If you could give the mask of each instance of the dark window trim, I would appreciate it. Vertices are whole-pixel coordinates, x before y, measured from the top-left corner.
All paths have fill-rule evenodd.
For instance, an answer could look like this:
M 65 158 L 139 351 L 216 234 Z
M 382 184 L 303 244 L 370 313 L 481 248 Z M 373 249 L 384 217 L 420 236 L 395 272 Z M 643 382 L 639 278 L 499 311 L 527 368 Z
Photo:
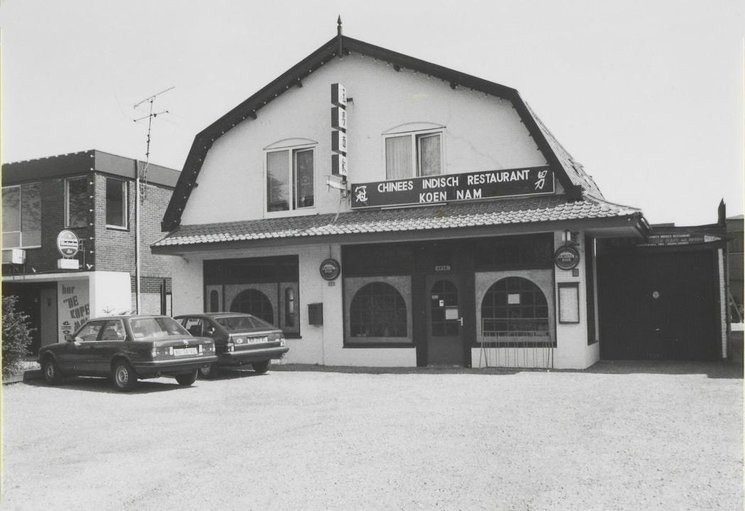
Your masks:
M 125 231 L 129 231 L 131 222 L 129 217 L 130 213 L 130 207 L 129 203 L 130 195 L 129 182 L 127 179 L 105 176 L 104 179 L 104 217 L 104 225 L 107 230 Z M 109 181 L 118 181 L 122 186 L 123 193 L 122 202 L 123 209 L 122 216 L 125 225 L 108 224 L 108 206 L 109 206 L 107 190 Z M 137 198 L 135 195 L 135 201 Z
M 510 341 L 500 342 L 487 340 L 490 336 L 483 336 L 483 330 L 479 330 L 481 334 L 480 338 L 484 338 L 483 347 L 490 348 L 557 348 L 557 321 L 558 311 L 554 316 L 553 330 L 549 329 L 548 342 L 536 341 Z M 483 307 L 483 301 L 490 288 L 502 280 L 515 277 L 524 279 L 535 285 L 541 292 L 545 298 L 548 309 L 548 319 L 551 320 L 551 313 L 549 300 L 549 296 L 545 294 L 539 285 L 531 279 L 520 275 L 508 275 L 495 281 L 487 288 L 486 292 L 482 298 L 482 302 L 474 305 L 478 308 Z M 471 348 L 482 348 L 478 333 L 471 344 Z M 551 282 L 555 283 L 555 273 L 552 269 Z M 547 268 L 538 268 L 532 267 L 529 269 L 535 269 L 544 270 Z M 551 292 L 555 293 L 555 289 L 552 283 Z M 478 271 L 474 273 L 485 273 L 482 271 Z M 483 320 L 483 310 L 482 312 L 482 322 Z
M 579 282 L 559 282 L 557 288 L 557 319 L 560 324 L 577 324 L 581 323 L 581 307 L 579 289 Z M 576 291 L 577 301 L 577 320 L 563 320 L 561 316 L 561 288 L 569 289 L 573 289 Z

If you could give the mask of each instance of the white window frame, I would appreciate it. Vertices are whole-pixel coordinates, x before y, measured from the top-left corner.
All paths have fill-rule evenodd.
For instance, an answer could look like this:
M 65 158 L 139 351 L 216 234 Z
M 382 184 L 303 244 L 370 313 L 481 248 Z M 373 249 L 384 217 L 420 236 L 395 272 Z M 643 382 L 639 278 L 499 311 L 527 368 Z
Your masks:
M 70 181 L 78 181 L 85 180 L 87 185 L 87 176 L 79 176 L 77 177 L 65 178 L 64 183 L 64 223 L 65 227 L 70 227 L 70 217 L 69 219 L 70 210 L 69 206 L 70 202 L 69 189 L 69 185 Z M 78 228 L 82 226 L 76 226 L 71 228 Z M 88 225 L 84 225 L 86 226 L 81 227 L 88 227 Z
M 315 154 L 316 143 L 293 146 L 277 147 L 264 149 L 264 181 L 263 186 L 264 210 L 265 214 L 278 216 L 292 214 L 303 214 L 316 208 L 317 201 L 316 186 L 316 170 L 317 162 Z M 273 211 L 268 211 L 268 181 L 269 177 L 268 158 L 270 153 L 288 151 L 288 181 L 290 189 L 289 205 L 289 209 L 285 210 Z M 296 189 L 297 185 L 295 177 L 296 171 L 296 154 L 303 151 L 311 151 L 313 162 L 313 206 L 297 206 L 298 198 Z
M 128 202 L 129 194 L 128 180 L 110 177 L 106 177 L 105 181 L 104 198 L 105 202 L 104 213 L 104 221 L 107 229 L 122 230 L 129 230 L 129 206 Z M 108 210 L 109 204 L 107 195 L 108 183 L 110 180 L 120 182 L 123 191 L 122 196 L 123 205 L 122 206 L 122 217 L 125 225 L 108 224 Z
M 35 245 L 24 245 L 23 240 L 23 192 L 22 187 L 25 185 L 31 185 L 36 184 L 40 186 L 40 182 L 34 182 L 30 183 L 24 183 L 24 185 L 11 185 L 2 187 L 3 191 L 15 188 L 19 189 L 19 230 L 3 232 L 3 240 L 6 233 L 18 233 L 19 245 L 15 246 L 2 247 L 2 250 L 8 250 L 16 248 L 25 249 L 41 248 L 41 244 Z M 42 222 L 41 215 L 40 217 L 40 223 Z M 41 224 L 40 229 L 41 231 Z
M 440 139 L 440 175 L 446 174 L 445 167 L 445 159 L 444 128 L 422 130 L 407 132 L 395 132 L 384 134 L 383 147 L 383 163 L 385 172 L 386 180 L 395 178 L 388 178 L 387 157 L 387 139 L 392 138 L 399 138 L 408 136 L 412 147 L 411 153 L 412 157 L 410 166 L 411 174 L 407 176 L 403 177 L 403 179 L 411 177 L 422 177 L 420 152 L 421 153 L 420 139 L 435 135 L 439 135 Z

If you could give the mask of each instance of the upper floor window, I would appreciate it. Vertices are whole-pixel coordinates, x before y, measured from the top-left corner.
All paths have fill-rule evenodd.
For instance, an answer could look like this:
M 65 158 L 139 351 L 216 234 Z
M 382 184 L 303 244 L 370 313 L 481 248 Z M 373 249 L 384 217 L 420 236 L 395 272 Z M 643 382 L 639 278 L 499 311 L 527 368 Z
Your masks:
M 314 206 L 314 156 L 312 148 L 299 148 L 273 151 L 267 152 L 266 166 L 267 170 L 267 212 L 295 210 Z
M 128 216 L 127 203 L 127 182 L 120 179 L 106 178 L 106 223 L 107 227 L 113 227 L 126 229 L 128 227 L 127 220 Z
M 41 246 L 41 206 L 40 185 L 36 183 L 6 187 L 2 188 L 3 236 L 3 249 L 10 248 L 33 247 Z
M 414 132 L 403 134 L 390 135 L 385 137 L 386 178 L 390 180 L 397 179 L 405 179 L 413 177 L 438 175 L 442 173 L 442 131 Z
M 88 181 L 86 177 L 78 177 L 76 178 L 70 178 L 65 180 L 65 225 L 72 228 L 87 227 L 88 225 L 89 210 L 92 202 L 89 198 L 88 187 Z

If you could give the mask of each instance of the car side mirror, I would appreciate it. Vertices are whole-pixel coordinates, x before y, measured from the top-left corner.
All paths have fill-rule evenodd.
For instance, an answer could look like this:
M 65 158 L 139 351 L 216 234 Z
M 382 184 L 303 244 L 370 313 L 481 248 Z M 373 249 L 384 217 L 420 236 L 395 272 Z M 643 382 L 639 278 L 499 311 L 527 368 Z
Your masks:
M 213 327 L 208 327 L 206 331 L 206 335 L 210 336 L 214 335 L 215 331 L 215 328 Z
M 74 338 L 72 334 L 65 334 L 64 338 L 66 342 L 74 342 L 75 339 Z

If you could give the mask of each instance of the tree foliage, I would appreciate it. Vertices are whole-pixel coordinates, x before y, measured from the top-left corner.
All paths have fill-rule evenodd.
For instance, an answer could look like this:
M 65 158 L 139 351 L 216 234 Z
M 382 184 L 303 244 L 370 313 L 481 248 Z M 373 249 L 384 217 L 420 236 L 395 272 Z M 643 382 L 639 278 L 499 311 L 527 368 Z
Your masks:
M 29 352 L 29 347 L 32 341 L 31 334 L 32 330 L 28 324 L 29 316 L 17 308 L 18 297 L 14 296 L 3 296 L 2 300 L 2 365 L 3 375 L 8 375 L 21 369 L 21 363 L 24 358 Z

